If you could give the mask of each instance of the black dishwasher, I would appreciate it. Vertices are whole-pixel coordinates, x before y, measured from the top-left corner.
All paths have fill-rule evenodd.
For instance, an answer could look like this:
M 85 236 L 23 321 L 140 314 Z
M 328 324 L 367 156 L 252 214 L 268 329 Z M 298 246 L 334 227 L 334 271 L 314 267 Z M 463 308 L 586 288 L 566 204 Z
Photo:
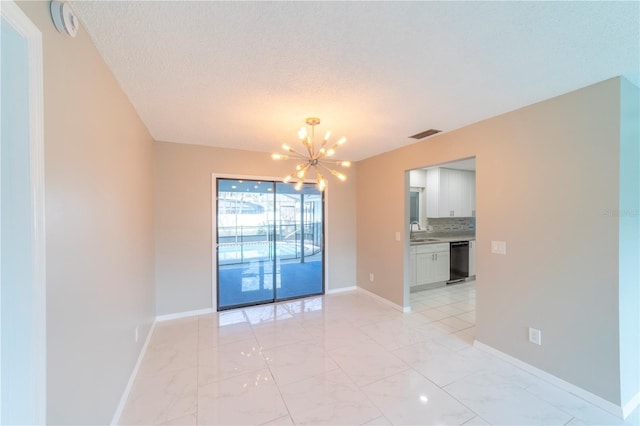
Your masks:
M 450 242 L 450 279 L 447 283 L 452 283 L 462 281 L 469 276 L 469 242 L 467 241 Z

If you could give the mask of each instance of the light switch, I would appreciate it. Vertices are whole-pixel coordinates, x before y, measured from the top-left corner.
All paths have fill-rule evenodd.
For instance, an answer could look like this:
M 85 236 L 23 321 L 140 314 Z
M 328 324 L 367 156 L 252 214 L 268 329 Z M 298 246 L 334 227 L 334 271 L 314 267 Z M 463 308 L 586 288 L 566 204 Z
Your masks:
M 506 254 L 506 242 L 502 241 L 491 241 L 491 252 L 495 254 L 507 255 Z
M 396 241 L 400 241 L 401 239 L 401 234 L 399 231 L 395 233 L 395 239 Z

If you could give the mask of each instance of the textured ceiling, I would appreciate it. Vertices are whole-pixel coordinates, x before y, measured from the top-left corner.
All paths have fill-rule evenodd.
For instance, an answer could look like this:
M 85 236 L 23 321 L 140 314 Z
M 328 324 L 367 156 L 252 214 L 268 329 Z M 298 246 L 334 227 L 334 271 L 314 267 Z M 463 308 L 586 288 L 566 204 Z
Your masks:
M 72 6 L 155 140 L 264 151 L 278 151 L 281 142 L 297 143 L 297 131 L 307 116 L 321 116 L 320 133 L 330 128 L 336 137 L 347 136 L 349 142 L 339 150 L 338 157 L 358 160 L 414 142 L 408 136 L 430 128 L 447 131 L 618 75 L 625 75 L 637 85 L 640 78 L 640 2 L 221 2 L 147 1 L 105 2 L 72 1 Z

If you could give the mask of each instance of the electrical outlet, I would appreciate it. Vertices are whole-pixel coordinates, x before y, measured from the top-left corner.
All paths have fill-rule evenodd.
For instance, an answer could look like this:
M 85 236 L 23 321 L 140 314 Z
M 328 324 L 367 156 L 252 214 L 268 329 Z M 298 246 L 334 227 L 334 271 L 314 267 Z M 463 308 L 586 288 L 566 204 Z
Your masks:
M 529 341 L 534 344 L 541 345 L 541 332 L 539 329 L 529 328 Z
M 139 328 L 140 327 L 136 326 L 134 332 L 135 342 L 137 343 L 139 339 Z
M 371 273 L 369 275 L 369 280 L 370 282 L 374 282 L 374 275 L 375 274 Z

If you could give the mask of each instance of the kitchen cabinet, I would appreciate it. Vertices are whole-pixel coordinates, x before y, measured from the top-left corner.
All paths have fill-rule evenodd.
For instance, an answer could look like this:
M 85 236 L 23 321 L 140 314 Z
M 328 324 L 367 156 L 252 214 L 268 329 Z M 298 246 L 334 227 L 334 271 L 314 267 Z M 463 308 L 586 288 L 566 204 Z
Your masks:
M 469 277 L 475 276 L 476 274 L 476 260 L 475 251 L 476 241 L 474 240 L 470 240 L 469 243 L 469 273 Z
M 427 202 L 427 218 L 450 217 L 471 217 L 475 216 L 475 172 L 471 171 L 442 168 L 433 168 L 427 170 L 426 180 Z
M 417 247 L 413 245 L 410 249 L 410 285 L 411 287 L 415 286 L 417 282 L 416 272 L 417 260 L 416 262 L 417 251 Z
M 449 280 L 450 262 L 449 243 L 442 243 L 440 244 L 426 244 L 411 247 L 410 258 L 410 280 L 411 286 L 415 286 L 445 281 Z
M 410 176 L 410 187 L 423 188 L 425 188 L 426 184 L 426 171 L 421 169 L 416 169 L 418 170 L 412 170 L 409 172 Z
M 433 264 L 433 275 L 430 282 L 435 282 L 448 281 L 450 278 L 450 251 L 448 246 L 446 250 L 442 250 L 435 253 L 435 258 Z
M 465 176 L 466 182 L 466 186 L 468 193 L 468 212 L 470 212 L 471 217 L 476 217 L 476 176 L 475 172 L 468 171 Z

